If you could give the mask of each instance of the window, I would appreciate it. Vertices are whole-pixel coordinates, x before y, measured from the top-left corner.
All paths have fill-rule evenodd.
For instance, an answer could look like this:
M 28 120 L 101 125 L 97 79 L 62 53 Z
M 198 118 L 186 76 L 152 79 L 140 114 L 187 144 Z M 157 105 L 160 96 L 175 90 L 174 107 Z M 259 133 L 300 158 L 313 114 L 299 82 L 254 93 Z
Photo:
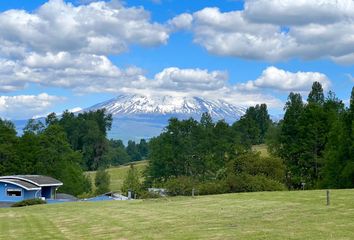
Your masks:
M 20 189 L 7 189 L 7 196 L 16 197 L 18 197 L 22 195 L 22 190 Z

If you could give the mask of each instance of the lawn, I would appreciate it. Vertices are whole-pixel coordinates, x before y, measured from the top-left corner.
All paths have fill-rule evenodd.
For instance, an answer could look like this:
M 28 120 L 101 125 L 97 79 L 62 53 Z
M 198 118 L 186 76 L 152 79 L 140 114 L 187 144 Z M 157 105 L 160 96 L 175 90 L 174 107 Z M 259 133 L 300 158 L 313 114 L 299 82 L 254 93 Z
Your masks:
M 192 197 L 181 197 L 153 200 L 118 201 L 106 202 L 84 202 L 44 205 L 13 209 L 0 209 L 0 239 L 135 239 L 277 239 L 354 239 L 354 190 L 331 190 L 331 206 L 326 206 L 326 195 L 324 190 L 321 191 L 271 192 L 247 193 Z
M 130 167 L 129 165 L 125 165 L 127 166 L 114 167 L 110 168 L 107 170 L 110 176 L 110 190 L 112 191 L 119 192 L 123 184 L 124 179 Z M 134 167 L 139 171 L 141 175 L 147 165 L 147 161 L 140 161 L 135 163 L 134 162 Z M 87 173 L 91 180 L 94 188 L 94 184 L 95 172 L 93 171 Z

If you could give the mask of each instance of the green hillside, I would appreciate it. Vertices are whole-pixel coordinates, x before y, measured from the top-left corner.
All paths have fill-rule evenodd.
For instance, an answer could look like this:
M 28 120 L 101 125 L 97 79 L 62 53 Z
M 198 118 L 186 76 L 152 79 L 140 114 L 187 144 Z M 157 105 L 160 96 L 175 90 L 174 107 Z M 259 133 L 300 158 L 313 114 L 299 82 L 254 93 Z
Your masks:
M 313 239 L 354 239 L 354 190 L 331 190 L 331 205 L 327 208 L 326 203 L 325 190 L 320 191 L 266 192 L 206 196 L 193 198 L 189 197 L 181 197 L 153 200 L 118 201 L 106 202 L 84 202 L 44 205 L 13 209 L 0 209 L 0 239 L 108 239 L 252 239 Z
M 114 167 L 110 168 L 107 170 L 110 176 L 111 183 L 110 186 L 110 190 L 113 191 L 119 192 L 123 183 L 125 177 L 129 169 L 130 165 L 125 165 L 127 166 Z M 147 165 L 147 161 L 140 161 L 135 163 L 134 164 L 135 168 L 141 173 L 143 172 Z M 94 184 L 95 172 L 95 171 L 92 171 L 87 173 Z M 94 187 L 94 185 L 93 183 L 93 187 Z
M 269 157 L 269 153 L 267 149 L 267 145 L 265 144 L 259 144 L 261 145 L 256 145 L 252 146 L 252 150 L 258 152 L 259 152 L 262 157 Z

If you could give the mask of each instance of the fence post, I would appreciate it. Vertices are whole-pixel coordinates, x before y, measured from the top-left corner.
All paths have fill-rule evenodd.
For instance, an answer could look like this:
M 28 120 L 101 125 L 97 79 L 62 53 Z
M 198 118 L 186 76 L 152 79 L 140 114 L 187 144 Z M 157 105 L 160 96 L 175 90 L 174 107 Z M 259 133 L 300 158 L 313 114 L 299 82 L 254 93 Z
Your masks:
M 330 193 L 328 189 L 326 192 L 327 206 L 331 205 L 330 204 Z

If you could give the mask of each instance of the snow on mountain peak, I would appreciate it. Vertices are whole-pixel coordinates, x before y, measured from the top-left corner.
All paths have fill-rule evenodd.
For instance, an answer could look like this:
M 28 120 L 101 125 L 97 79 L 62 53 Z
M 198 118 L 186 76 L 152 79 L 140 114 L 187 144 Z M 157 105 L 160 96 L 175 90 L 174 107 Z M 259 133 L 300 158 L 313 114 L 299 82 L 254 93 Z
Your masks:
M 200 97 L 170 96 L 148 96 L 138 95 L 121 95 L 115 98 L 93 106 L 85 110 L 92 110 L 104 108 L 115 117 L 124 115 L 145 114 L 158 114 L 162 115 L 171 114 L 196 115 L 200 115 L 205 112 L 208 112 L 213 118 L 222 119 L 226 119 L 230 118 L 237 119 L 245 113 L 245 108 L 233 105 L 221 100 L 213 100 Z

